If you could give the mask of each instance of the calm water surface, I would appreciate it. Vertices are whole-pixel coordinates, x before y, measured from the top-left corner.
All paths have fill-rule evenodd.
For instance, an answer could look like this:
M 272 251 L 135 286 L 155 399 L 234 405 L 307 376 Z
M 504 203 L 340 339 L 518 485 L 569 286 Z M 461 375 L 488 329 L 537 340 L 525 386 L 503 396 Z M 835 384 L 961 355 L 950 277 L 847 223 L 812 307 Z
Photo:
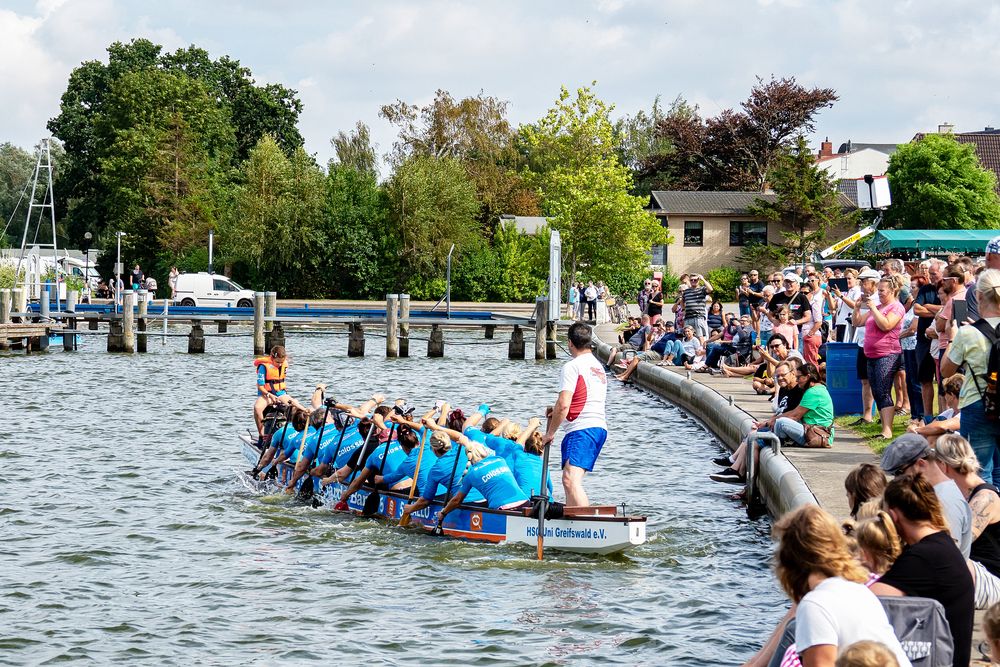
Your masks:
M 0 482 L 0 664 L 41 664 L 63 662 L 162 664 L 399 664 L 582 664 L 673 665 L 738 664 L 757 647 L 785 606 L 767 566 L 771 548 L 766 521 L 751 522 L 727 494 L 735 489 L 706 481 L 717 446 L 711 435 L 676 408 L 649 395 L 614 384 L 609 391 L 610 440 L 587 486 L 593 502 L 621 503 L 650 517 L 648 543 L 623 556 L 607 558 L 548 552 L 544 563 L 535 562 L 532 548 L 448 542 L 254 493 L 241 482 L 239 471 L 246 469 L 235 434 L 252 426 L 253 374 L 248 338 L 210 338 L 205 356 L 187 355 L 185 339 L 151 340 L 147 356 L 108 355 L 103 337 L 86 337 L 79 352 L 0 356 L 7 382 Z M 342 401 L 358 402 L 377 389 L 425 408 L 440 396 L 468 409 L 486 400 L 498 414 L 529 418 L 554 399 L 560 362 L 508 362 L 505 343 L 449 334 L 445 359 L 425 359 L 423 343 L 414 341 L 412 359 L 384 360 L 379 339 L 369 339 L 366 359 L 347 359 L 345 337 L 302 337 L 291 332 L 290 390 L 301 398 L 320 380 Z

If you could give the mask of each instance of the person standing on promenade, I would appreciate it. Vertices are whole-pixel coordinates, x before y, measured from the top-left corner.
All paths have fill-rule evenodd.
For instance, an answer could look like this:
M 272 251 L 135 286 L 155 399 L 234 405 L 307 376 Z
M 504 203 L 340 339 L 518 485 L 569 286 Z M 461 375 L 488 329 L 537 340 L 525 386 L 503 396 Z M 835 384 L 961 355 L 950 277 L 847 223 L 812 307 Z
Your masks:
M 684 303 L 684 316 L 685 326 L 691 326 L 694 330 L 695 335 L 703 339 L 708 338 L 710 332 L 707 323 L 706 298 L 714 291 L 711 285 L 701 274 L 692 274 L 690 278 L 690 287 L 682 291 L 682 296 Z
M 593 281 L 588 281 L 588 285 L 584 291 L 584 297 L 587 307 L 587 320 L 589 321 L 596 322 L 596 318 L 598 291 Z
M 173 301 L 176 297 L 176 289 L 179 272 L 176 266 L 172 266 L 169 273 L 168 278 L 168 285 L 170 289 L 170 297 Z
M 560 426 L 565 422 L 565 433 L 561 442 L 562 464 L 562 480 L 568 506 L 589 506 L 589 501 L 583 487 L 583 478 L 587 472 L 591 472 L 607 438 L 607 427 L 605 414 L 607 379 L 603 366 L 593 355 L 591 349 L 591 328 L 583 323 L 574 323 L 569 329 L 567 337 L 572 360 L 566 363 L 562 368 L 560 391 L 555 405 L 551 408 L 544 443 L 549 446 Z

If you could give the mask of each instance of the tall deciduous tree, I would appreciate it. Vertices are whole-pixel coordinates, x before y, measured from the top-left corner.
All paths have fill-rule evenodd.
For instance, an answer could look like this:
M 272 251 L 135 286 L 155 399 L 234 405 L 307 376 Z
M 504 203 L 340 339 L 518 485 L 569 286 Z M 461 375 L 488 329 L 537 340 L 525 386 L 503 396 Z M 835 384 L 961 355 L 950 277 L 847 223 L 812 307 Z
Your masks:
M 407 277 L 427 280 L 442 275 L 450 245 L 454 243 L 460 255 L 465 246 L 474 243 L 479 239 L 476 220 L 479 210 L 475 187 L 468 177 L 462 165 L 455 158 L 443 157 L 413 156 L 400 163 L 386 186 L 391 205 L 390 232 L 397 239 L 399 258 L 402 269 L 398 284 L 403 286 Z
M 531 189 L 524 184 L 517 171 L 519 156 L 514 145 L 514 132 L 506 117 L 508 103 L 484 94 L 456 100 L 446 91 L 438 90 L 432 103 L 422 107 L 399 101 L 382 107 L 380 115 L 399 128 L 399 139 L 394 145 L 390 161 L 397 165 L 410 156 L 448 157 L 460 163 L 475 186 L 480 205 L 479 220 L 484 231 L 489 235 L 501 214 L 538 215 L 538 203 Z
M 657 171 L 646 172 L 645 167 L 654 156 L 666 155 L 672 152 L 670 140 L 658 132 L 658 127 L 668 116 L 660 104 L 660 97 L 656 96 L 649 114 L 641 108 L 636 114 L 619 119 L 615 124 L 615 141 L 620 162 L 634 173 L 633 195 L 648 197 L 653 189 L 653 185 L 665 177 Z
M 782 151 L 794 146 L 796 136 L 813 131 L 815 116 L 821 109 L 829 107 L 838 99 L 834 90 L 827 88 L 805 88 L 792 77 L 765 81 L 759 78 L 739 110 L 726 109 L 714 117 L 703 119 L 696 108 L 678 100 L 658 125 L 658 136 L 672 147 L 670 151 L 652 155 L 639 170 L 641 174 L 661 174 L 663 178 L 656 185 L 660 188 L 744 190 L 763 190 L 775 161 Z
M 769 181 L 776 195 L 775 202 L 758 199 L 748 209 L 749 214 L 778 225 L 785 240 L 784 246 L 790 257 L 803 262 L 814 252 L 826 245 L 827 232 L 834 227 L 854 226 L 857 221 L 857 212 L 848 211 L 828 173 L 816 167 L 815 156 L 804 138 L 799 136 L 793 148 L 780 153 L 772 169 Z
M 901 145 L 890 158 L 887 174 L 892 196 L 892 205 L 885 213 L 886 223 L 905 228 L 960 229 L 1000 228 L 1000 205 L 996 192 L 996 174 L 981 167 L 972 145 L 961 144 L 949 135 L 931 134 L 908 144 Z
M 613 125 L 609 117 L 612 108 L 599 99 L 589 87 L 582 87 L 573 96 L 565 87 L 545 117 L 535 124 L 522 128 L 522 138 L 529 160 L 528 180 L 536 186 L 541 194 L 543 210 L 560 233 L 564 255 L 570 263 L 569 280 L 573 279 L 578 269 L 585 266 L 588 276 L 604 280 L 616 290 L 630 288 L 648 266 L 650 246 L 669 242 L 667 233 L 649 212 L 644 210 L 645 199 L 628 194 L 632 186 L 631 172 L 617 160 Z
M 336 159 L 331 161 L 331 171 L 334 165 L 352 169 L 361 174 L 369 174 L 376 178 L 378 174 L 376 147 L 372 144 L 368 126 L 359 120 L 353 132 L 340 131 L 331 140 L 331 146 L 335 149 Z

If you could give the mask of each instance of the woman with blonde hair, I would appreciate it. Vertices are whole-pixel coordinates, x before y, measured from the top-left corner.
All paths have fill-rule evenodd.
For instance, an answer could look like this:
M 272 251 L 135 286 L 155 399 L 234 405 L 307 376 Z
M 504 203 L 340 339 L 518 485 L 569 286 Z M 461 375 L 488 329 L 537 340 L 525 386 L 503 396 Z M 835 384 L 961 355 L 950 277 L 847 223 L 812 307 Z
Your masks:
M 883 644 L 875 641 L 864 640 L 855 643 L 848 647 L 837 659 L 834 667 L 899 667 L 899 663 L 891 650 Z
M 976 455 L 968 441 L 956 434 L 947 434 L 937 438 L 936 449 L 938 460 L 945 465 L 945 474 L 954 481 L 970 504 L 973 518 L 972 529 L 972 542 L 969 558 L 969 566 L 975 581 L 975 605 L 977 609 L 986 609 L 992 604 L 1000 602 L 1000 525 L 1000 493 L 997 488 L 983 480 L 978 473 L 980 466 Z
M 853 535 L 858 545 L 860 562 L 871 572 L 872 579 L 876 580 L 890 568 L 902 551 L 902 544 L 891 517 L 887 512 L 879 510 L 873 518 L 866 519 L 857 524 L 854 529 Z
M 904 596 L 927 597 L 937 600 L 944 608 L 953 640 L 955 665 L 968 665 L 970 657 L 974 609 L 974 586 L 971 574 L 960 551 L 949 533 L 934 487 L 920 474 L 900 474 L 890 481 L 883 495 L 884 509 L 891 517 L 906 547 L 889 569 L 870 589 L 878 596 Z
M 797 607 L 795 615 L 795 646 L 805 667 L 833 666 L 840 650 L 858 641 L 871 640 L 881 642 L 890 648 L 901 666 L 908 667 L 910 663 L 898 641 L 879 601 L 864 584 L 869 576 L 849 551 L 846 540 L 837 521 L 827 512 L 814 505 L 807 505 L 787 514 L 775 524 L 774 533 L 780 539 L 775 558 L 775 571 L 782 587 Z

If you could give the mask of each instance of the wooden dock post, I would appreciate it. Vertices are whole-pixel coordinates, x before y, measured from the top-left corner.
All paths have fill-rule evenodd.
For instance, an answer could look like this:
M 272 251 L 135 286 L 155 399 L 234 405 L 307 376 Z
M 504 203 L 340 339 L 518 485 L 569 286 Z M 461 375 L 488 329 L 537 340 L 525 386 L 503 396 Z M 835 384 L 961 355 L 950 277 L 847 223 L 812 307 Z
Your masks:
M 27 309 L 27 294 L 25 289 L 21 288 L 12 288 L 12 308 L 13 312 L 24 313 Z M 23 318 L 19 317 L 16 321 L 21 322 L 27 321 Z
M 109 322 L 109 331 L 107 341 L 107 351 L 111 353 L 124 352 L 124 341 L 122 316 L 112 318 Z
M 254 356 L 261 356 L 265 354 L 264 320 L 265 296 L 264 292 L 254 292 L 254 333 L 253 337 L 254 343 Z
M 534 354 L 536 360 L 540 360 L 545 359 L 546 351 L 546 300 L 542 297 L 537 297 L 534 313 L 534 327 L 535 331 Z
M 275 346 L 285 346 L 285 339 L 283 327 L 280 321 L 274 322 L 273 323 L 272 331 L 268 334 L 266 334 L 267 342 L 266 347 L 269 352 Z
M 64 332 L 63 337 L 63 348 L 67 353 L 76 350 L 76 334 L 77 322 L 75 317 L 68 317 L 63 320 L 66 329 L 69 333 Z M 65 312 L 69 314 L 75 312 L 78 299 L 78 292 L 74 290 L 70 290 L 67 294 L 65 308 Z
M 12 300 L 11 289 L 2 289 L 0 292 L 0 324 L 9 324 Z M 7 338 L 0 336 L 0 350 L 5 350 L 9 349 L 9 344 Z
M 433 324 L 428 341 L 428 345 L 427 356 L 431 358 L 439 358 L 444 356 L 444 340 L 442 328 L 437 324 Z
M 496 329 L 496 325 L 485 325 L 485 331 L 484 335 L 485 339 L 490 340 L 494 339 Z
M 136 295 L 136 291 L 131 290 L 124 291 L 123 300 L 122 320 L 123 326 L 123 351 L 127 353 L 134 353 L 136 349 L 135 324 L 135 315 L 134 311 Z
M 147 334 L 146 334 L 148 323 L 148 292 L 141 289 L 138 293 L 138 313 L 137 328 L 136 351 L 139 353 L 147 353 Z
M 523 333 L 519 325 L 514 325 L 513 331 L 511 337 L 508 348 L 508 358 L 511 360 L 517 359 L 522 360 L 525 358 L 525 345 Z
M 201 324 L 200 320 L 192 320 L 192 327 L 188 341 L 188 353 L 195 354 L 205 353 L 205 343 L 204 330 Z
M 95 316 L 91 316 L 93 317 L 86 318 L 88 323 L 88 330 L 95 331 L 99 330 L 99 326 L 100 320 Z
M 218 333 L 227 333 L 228 329 L 228 320 L 223 320 L 221 319 L 216 321 L 218 329 Z
M 397 294 L 386 294 L 386 358 L 395 358 L 399 356 L 398 323 L 398 302 L 399 298 Z
M 399 307 L 400 311 L 399 324 L 399 356 L 404 358 L 408 357 L 409 337 L 410 327 L 409 323 L 410 313 L 410 294 L 399 294 Z
M 365 342 L 363 325 L 359 322 L 354 322 L 349 324 L 348 353 L 348 357 L 364 357 L 365 351 Z
M 276 317 L 276 292 L 265 292 L 265 318 L 272 318 Z M 273 321 L 265 321 L 264 331 L 269 332 L 273 329 Z
M 557 359 L 557 321 L 550 320 L 546 322 L 546 359 Z

